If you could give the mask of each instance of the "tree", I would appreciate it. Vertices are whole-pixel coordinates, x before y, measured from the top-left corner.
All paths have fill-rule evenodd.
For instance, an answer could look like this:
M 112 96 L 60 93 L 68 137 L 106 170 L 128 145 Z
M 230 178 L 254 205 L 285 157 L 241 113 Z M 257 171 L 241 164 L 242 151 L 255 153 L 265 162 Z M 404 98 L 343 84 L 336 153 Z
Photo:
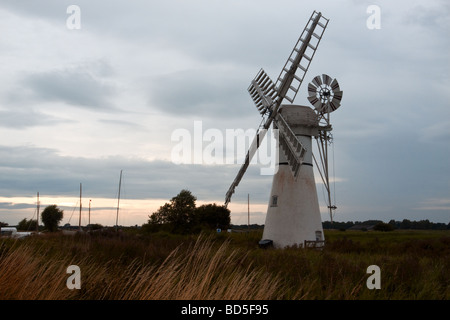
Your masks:
M 89 224 L 88 226 L 89 230 L 93 231 L 95 230 L 99 230 L 103 229 L 103 225 L 96 223 L 92 224 Z
M 163 205 L 155 212 L 149 216 L 148 225 L 152 231 L 159 228 L 164 225 L 167 230 L 176 233 L 185 233 L 190 231 L 194 221 L 194 215 L 196 207 L 196 201 L 197 199 L 189 190 L 183 189 L 179 194 L 171 199 L 170 202 Z
M 397 225 L 396 221 L 393 219 L 392 219 L 387 223 L 392 226 L 393 229 L 397 229 L 398 228 Z
M 389 223 L 379 222 L 374 226 L 373 230 L 380 231 L 392 231 L 394 230 L 394 226 L 393 225 Z
M 230 210 L 223 206 L 219 206 L 215 204 L 209 204 L 203 205 L 197 208 L 195 212 L 195 218 L 197 224 L 206 226 L 210 228 L 219 228 L 224 229 L 229 227 L 231 221 L 230 216 Z
M 183 189 L 179 194 L 171 199 L 169 203 L 166 203 L 153 213 L 149 217 L 148 223 L 143 225 L 143 229 L 152 232 L 163 230 L 175 233 L 193 233 L 198 232 L 203 228 L 219 228 L 224 229 L 229 227 L 231 221 L 230 216 L 230 210 L 223 206 L 215 204 L 209 204 L 203 205 L 197 208 L 196 203 L 197 198 L 188 190 Z
M 400 224 L 400 229 L 411 229 L 412 224 L 410 220 L 406 219 L 405 220 L 404 218 Z
M 57 228 L 59 224 L 63 217 L 63 210 L 59 209 L 56 205 L 50 205 L 45 208 L 41 215 L 41 219 L 45 227 L 48 231 L 53 232 L 57 231 Z
M 171 207 L 170 203 L 167 203 L 162 206 L 155 212 L 150 215 L 148 223 L 154 225 L 160 225 L 168 223 L 168 220 L 169 212 L 171 209 Z
M 183 189 L 177 196 L 171 199 L 171 205 L 168 216 L 168 222 L 184 230 L 193 221 L 197 197 L 193 196 L 191 192 L 187 190 Z
M 31 220 L 33 219 L 28 220 L 25 218 L 19 222 L 17 226 L 18 231 L 19 230 L 27 231 L 34 230 L 32 231 L 36 230 L 37 222 L 37 220 Z

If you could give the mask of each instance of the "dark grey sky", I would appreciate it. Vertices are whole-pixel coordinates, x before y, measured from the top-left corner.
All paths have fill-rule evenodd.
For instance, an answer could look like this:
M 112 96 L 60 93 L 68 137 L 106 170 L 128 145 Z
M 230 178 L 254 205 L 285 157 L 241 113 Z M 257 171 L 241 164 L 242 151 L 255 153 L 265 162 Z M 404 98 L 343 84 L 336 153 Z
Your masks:
M 261 67 L 275 80 L 313 10 L 321 11 L 330 21 L 295 103 L 308 105 L 306 87 L 316 75 L 326 73 L 338 79 L 344 94 L 342 106 L 332 114 L 336 187 L 336 220 L 397 219 L 428 220 L 448 223 L 450 219 L 450 112 L 449 54 L 450 6 L 446 1 L 300 1 L 94 1 L 3 1 L 0 5 L 0 57 L 2 64 L 0 100 L 0 221 L 15 223 L 32 215 L 33 198 L 37 191 L 49 197 L 56 196 L 77 197 L 78 183 L 83 182 L 88 197 L 116 198 L 119 171 L 124 169 L 128 199 L 169 199 L 187 187 L 202 201 L 222 203 L 226 192 L 238 170 L 239 165 L 175 165 L 171 160 L 171 151 L 175 144 L 170 138 L 174 130 L 183 128 L 192 132 L 195 121 L 202 121 L 204 129 L 256 129 L 261 119 L 245 89 Z M 271 177 L 259 175 L 259 166 L 252 166 L 237 189 L 232 204 L 246 204 L 247 194 L 251 194 L 256 222 L 264 223 L 264 209 L 270 189 Z M 80 6 L 81 30 L 69 30 L 66 25 L 68 5 Z M 381 10 L 381 29 L 367 29 L 367 6 L 377 4 Z M 133 223 L 144 224 L 151 208 L 135 209 Z M 19 201 L 13 197 L 30 197 L 29 201 Z M 232 214 L 238 216 L 243 212 L 237 207 Z M 323 188 L 318 184 L 319 199 Z

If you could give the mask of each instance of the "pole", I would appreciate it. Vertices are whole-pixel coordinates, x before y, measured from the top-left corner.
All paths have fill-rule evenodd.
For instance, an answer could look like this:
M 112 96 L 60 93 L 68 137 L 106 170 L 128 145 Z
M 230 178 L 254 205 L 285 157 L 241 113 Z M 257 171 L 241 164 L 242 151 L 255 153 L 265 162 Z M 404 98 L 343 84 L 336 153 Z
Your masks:
M 120 172 L 119 186 L 118 197 L 117 207 L 116 222 L 116 231 L 118 228 L 118 219 L 119 209 L 120 195 L 121 187 L 122 173 L 122 169 Z
M 250 220 L 250 216 L 249 201 L 249 193 L 248 196 L 248 233 L 249 231 Z
M 36 230 L 37 234 L 39 231 L 39 215 L 40 207 L 39 192 L 37 192 L 37 215 Z
M 89 216 L 88 221 L 89 226 L 90 224 L 90 220 L 91 206 L 91 200 L 89 200 L 89 214 L 88 218 Z
M 81 230 L 81 220 L 82 204 L 82 185 L 80 182 L 80 201 L 79 216 L 79 230 Z

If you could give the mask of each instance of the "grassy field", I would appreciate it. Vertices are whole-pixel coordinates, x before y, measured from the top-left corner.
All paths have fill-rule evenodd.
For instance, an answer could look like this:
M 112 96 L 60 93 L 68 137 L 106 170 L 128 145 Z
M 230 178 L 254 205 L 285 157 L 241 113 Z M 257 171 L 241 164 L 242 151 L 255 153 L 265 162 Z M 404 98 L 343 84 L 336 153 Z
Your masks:
M 327 244 L 323 250 L 290 248 L 282 250 L 257 248 L 262 232 L 209 234 L 183 236 L 164 233 L 142 235 L 129 233 L 117 234 L 113 232 L 75 235 L 48 234 L 17 240 L 0 238 L 0 299 L 44 299 L 83 300 L 162 299 L 166 300 L 179 299 L 235 299 L 282 300 L 301 299 L 401 299 L 405 300 L 426 299 L 448 300 L 450 296 L 450 231 L 409 231 L 399 230 L 391 232 L 333 231 L 325 230 Z M 371 265 L 378 265 L 381 271 L 381 290 L 369 290 L 366 285 L 368 275 L 367 267 Z M 66 268 L 71 265 L 78 265 L 81 271 L 81 289 L 69 290 L 66 285 L 69 275 Z

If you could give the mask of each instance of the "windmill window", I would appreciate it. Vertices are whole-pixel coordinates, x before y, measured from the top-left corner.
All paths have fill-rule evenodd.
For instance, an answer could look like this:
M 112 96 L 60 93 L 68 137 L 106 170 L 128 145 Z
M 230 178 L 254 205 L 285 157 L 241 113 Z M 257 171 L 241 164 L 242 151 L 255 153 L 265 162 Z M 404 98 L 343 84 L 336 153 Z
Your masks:
M 271 205 L 272 207 L 276 207 L 278 202 L 278 197 L 277 195 L 273 195 L 271 201 Z
M 322 241 L 322 233 L 321 231 L 317 231 L 315 232 L 316 240 L 317 241 Z

